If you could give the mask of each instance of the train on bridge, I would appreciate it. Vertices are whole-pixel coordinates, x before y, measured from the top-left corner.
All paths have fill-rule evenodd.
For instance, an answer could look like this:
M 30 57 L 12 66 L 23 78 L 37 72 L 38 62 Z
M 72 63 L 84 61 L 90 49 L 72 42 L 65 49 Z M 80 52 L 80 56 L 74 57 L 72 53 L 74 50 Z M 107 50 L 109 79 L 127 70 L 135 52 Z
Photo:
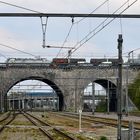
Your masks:
M 52 61 L 49 61 L 45 58 L 31 59 L 33 58 L 8 58 L 5 63 L 5 66 L 35 66 L 47 66 L 53 68 L 62 68 L 83 67 L 94 67 L 98 66 L 102 67 L 111 66 L 117 66 L 118 64 L 118 59 L 111 58 L 109 59 L 92 58 L 91 57 L 90 62 L 86 62 L 86 59 L 84 58 L 53 58 Z
M 50 61 L 49 61 L 45 58 L 40 58 L 36 59 L 30 58 L 8 58 L 5 63 L 1 63 L 0 66 L 3 67 L 21 67 L 30 66 L 35 67 L 40 66 L 38 67 L 43 66 L 53 68 L 63 68 L 61 69 L 70 68 L 74 68 L 74 67 L 78 68 L 95 67 L 114 67 L 118 66 L 118 59 L 116 58 L 107 58 L 109 59 L 103 58 L 91 58 L 89 62 L 88 61 L 87 63 L 85 58 L 54 58 Z M 129 59 L 128 62 L 123 63 L 125 67 L 126 66 L 127 66 L 131 68 L 140 68 L 140 59 Z

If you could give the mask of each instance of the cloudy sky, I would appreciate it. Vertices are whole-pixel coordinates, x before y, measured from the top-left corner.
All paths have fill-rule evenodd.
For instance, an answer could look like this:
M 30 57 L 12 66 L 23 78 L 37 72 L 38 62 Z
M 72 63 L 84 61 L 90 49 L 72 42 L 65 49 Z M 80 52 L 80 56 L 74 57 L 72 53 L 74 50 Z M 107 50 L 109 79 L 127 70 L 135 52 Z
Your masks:
M 58 56 L 58 53 L 60 49 L 52 48 L 42 48 L 42 38 L 43 40 L 42 32 L 41 19 L 38 17 L 33 18 L 13 17 L 0 17 L 0 44 L 2 44 L 13 47 L 20 50 L 30 53 L 36 56 L 44 57 L 50 60 L 54 57 L 64 57 L 67 53 L 68 50 L 64 49 L 63 48 Z M 139 48 L 140 41 L 139 37 L 140 31 L 140 19 L 116 19 L 81 47 L 74 53 L 71 55 L 74 57 L 85 57 L 89 58 L 98 57 L 112 57 L 117 56 L 117 42 L 118 34 L 122 33 L 124 41 L 123 46 L 123 53 Z M 135 0 L 109 0 L 105 2 L 105 0 L 83 0 L 85 1 L 77 0 L 17 0 L 4 0 L 0 2 L 0 13 L 13 12 L 31 12 L 26 10 L 25 10 L 2 3 L 5 2 L 37 11 L 44 13 L 85 13 L 90 14 L 93 10 L 104 2 L 104 5 L 94 12 L 95 13 L 111 14 L 122 5 L 127 2 L 125 6 L 117 12 L 117 14 L 122 11 Z M 48 18 L 46 36 L 46 45 L 61 46 L 63 43 L 67 35 L 72 23 L 70 18 L 52 18 Z M 81 18 L 75 18 L 74 20 L 75 24 L 74 24 L 67 40 L 64 46 L 67 47 L 74 47 L 74 45 L 82 39 L 102 22 L 106 19 L 104 18 L 101 19 L 97 18 L 86 18 L 80 22 L 76 23 Z M 10 49 L 0 45 L 0 62 L 5 60 L 4 56 L 8 58 L 9 57 L 32 57 L 32 56 Z M 137 2 L 126 10 L 123 14 L 140 14 L 140 10 L 139 8 L 140 4 L 139 0 Z M 134 52 L 136 56 L 139 52 L 139 50 Z M 123 55 L 126 56 L 127 54 Z

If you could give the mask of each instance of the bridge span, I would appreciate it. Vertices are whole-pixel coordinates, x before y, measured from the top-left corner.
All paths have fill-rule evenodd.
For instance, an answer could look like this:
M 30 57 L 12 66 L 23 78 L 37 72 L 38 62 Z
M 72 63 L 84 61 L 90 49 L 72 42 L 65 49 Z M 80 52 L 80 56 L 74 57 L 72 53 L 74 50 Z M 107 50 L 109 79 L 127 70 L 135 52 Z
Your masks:
M 7 94 L 10 89 L 15 85 L 20 82 L 26 80 L 38 80 L 43 82 L 49 85 L 54 89 L 57 94 L 59 98 L 59 110 L 70 110 L 77 111 L 82 105 L 82 98 L 84 95 L 84 90 L 88 85 L 89 83 L 94 82 L 99 84 L 105 88 L 106 90 L 109 82 L 109 85 L 110 111 L 115 111 L 117 106 L 117 83 L 118 71 L 117 67 L 98 67 L 100 66 L 93 67 L 89 67 L 85 65 L 84 67 L 80 67 L 58 68 L 49 67 L 47 64 L 42 64 L 34 65 L 36 64 L 29 65 L 31 64 L 21 65 L 8 65 L 4 64 L 0 66 L 0 110 L 4 109 L 6 112 L 7 108 Z M 123 69 L 122 81 L 123 83 L 123 101 L 125 97 L 125 92 L 127 76 L 127 71 L 128 73 L 128 83 L 131 83 L 136 77 L 139 71 L 137 69 L 131 68 L 127 69 L 125 66 Z

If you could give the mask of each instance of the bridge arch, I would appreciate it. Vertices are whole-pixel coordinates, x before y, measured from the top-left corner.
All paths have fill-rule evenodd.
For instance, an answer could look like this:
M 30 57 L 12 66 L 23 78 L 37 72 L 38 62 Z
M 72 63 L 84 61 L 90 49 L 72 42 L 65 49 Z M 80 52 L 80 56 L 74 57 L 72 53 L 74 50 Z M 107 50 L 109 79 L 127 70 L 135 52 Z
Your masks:
M 5 99 L 7 97 L 7 93 L 9 92 L 11 88 L 15 86 L 17 84 L 24 81 L 29 80 L 37 80 L 45 83 L 49 85 L 56 93 L 59 98 L 59 111 L 62 111 L 63 109 L 64 103 L 64 99 L 63 94 L 59 87 L 52 81 L 46 78 L 37 76 L 31 76 L 24 78 L 19 78 L 21 79 L 17 80 L 10 85 L 7 89 L 5 95 Z M 7 104 L 6 102 L 5 107 L 6 108 L 7 108 L 6 105 L 7 107 L 6 103 Z
M 95 90 L 101 90 L 101 87 L 103 87 L 104 88 L 103 93 L 99 93 L 100 95 L 102 94 L 106 96 L 107 96 L 107 93 L 109 93 L 109 111 L 112 112 L 116 112 L 117 110 L 117 91 L 116 80 L 114 79 L 108 79 L 110 78 L 106 79 L 108 78 L 104 79 L 106 78 L 100 79 L 102 78 L 98 79 L 94 79 L 94 77 L 92 80 L 88 81 L 88 82 L 85 88 L 83 89 L 85 89 L 84 92 L 85 96 L 84 94 L 84 99 L 86 100 L 88 99 L 89 101 L 85 101 L 88 102 L 88 106 L 89 108 L 86 108 L 91 110 L 92 106 L 91 108 L 92 100 L 92 83 L 95 83 Z M 107 103 L 107 98 L 105 98 L 106 101 L 105 102 Z M 96 84 L 99 85 L 101 86 L 97 86 L 96 86 Z M 88 95 L 90 98 L 90 100 L 89 100 Z M 100 99 L 97 97 L 99 99 L 94 99 L 96 100 Z M 96 95 L 98 94 L 97 92 Z M 90 103 L 90 107 L 89 106 Z
M 109 110 L 112 112 L 116 112 L 117 110 L 117 87 L 111 80 L 105 79 L 97 79 L 94 81 L 92 81 L 100 85 L 106 89 L 106 92 L 108 89 L 109 93 Z

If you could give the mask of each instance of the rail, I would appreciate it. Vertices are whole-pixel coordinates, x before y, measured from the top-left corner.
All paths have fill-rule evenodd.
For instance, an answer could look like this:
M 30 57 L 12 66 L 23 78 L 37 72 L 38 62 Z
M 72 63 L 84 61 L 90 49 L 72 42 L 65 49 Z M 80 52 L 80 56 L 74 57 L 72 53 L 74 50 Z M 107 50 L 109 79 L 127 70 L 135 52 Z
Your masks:
M 16 115 L 14 111 L 13 113 L 11 113 L 5 117 L 5 118 L 1 120 L 1 123 L 3 123 L 0 128 L 0 133 L 3 132 L 3 131 L 6 126 L 7 125 L 11 123 L 15 118 L 17 114 Z
M 117 119 L 113 118 L 109 118 L 99 117 L 89 115 L 83 114 L 82 117 L 83 120 L 88 122 L 95 123 L 93 122 L 100 123 L 110 126 L 117 127 Z M 79 117 L 77 113 L 55 113 L 62 116 L 77 118 Z M 127 120 L 122 120 L 122 126 L 126 128 L 130 127 L 129 126 L 129 121 Z M 134 124 L 134 128 L 138 130 L 140 130 L 140 122 L 133 121 L 135 122 L 133 122 Z
M 34 116 L 29 113 L 25 112 L 22 112 L 26 118 L 30 121 L 36 126 L 40 129 L 39 130 L 43 132 L 46 136 L 52 140 L 56 140 L 55 139 L 48 131 L 49 130 L 55 131 L 54 132 L 59 134 L 61 137 L 66 138 L 68 139 L 66 140 L 74 140 L 76 139 L 71 136 L 58 129 L 53 126 L 52 126 L 46 122 L 45 122 Z M 47 131 L 43 126 L 48 126 L 49 128 Z M 36 122 L 37 121 L 39 122 Z

